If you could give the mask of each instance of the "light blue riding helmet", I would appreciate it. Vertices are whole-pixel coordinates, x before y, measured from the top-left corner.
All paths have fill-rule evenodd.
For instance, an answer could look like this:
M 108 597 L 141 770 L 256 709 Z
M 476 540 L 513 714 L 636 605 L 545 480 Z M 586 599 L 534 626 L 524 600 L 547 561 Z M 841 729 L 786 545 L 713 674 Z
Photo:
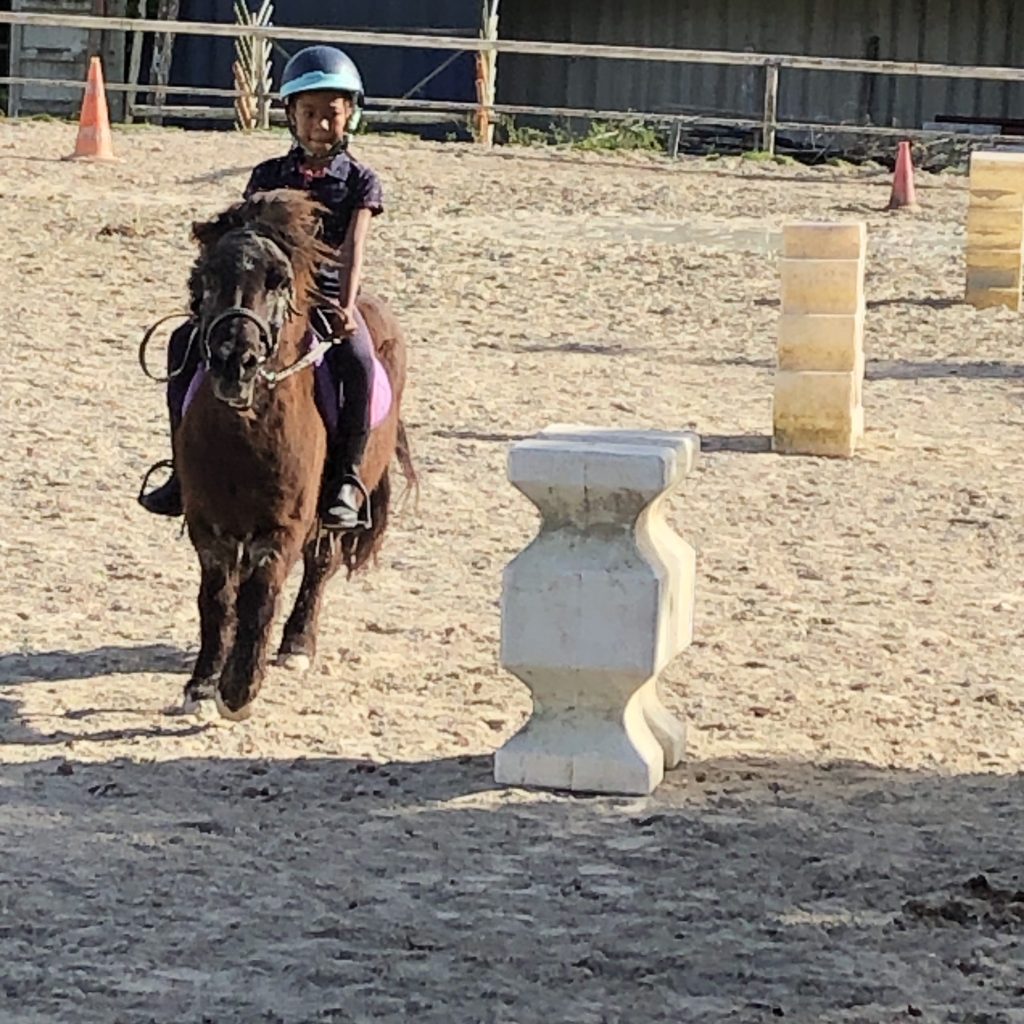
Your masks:
M 364 90 L 361 75 L 354 61 L 340 49 L 324 45 L 317 45 L 302 49 L 289 59 L 282 74 L 280 94 L 285 100 L 302 93 L 314 91 L 334 91 L 353 95 L 354 109 L 347 126 L 349 131 L 354 131 L 360 122 L 364 97 Z

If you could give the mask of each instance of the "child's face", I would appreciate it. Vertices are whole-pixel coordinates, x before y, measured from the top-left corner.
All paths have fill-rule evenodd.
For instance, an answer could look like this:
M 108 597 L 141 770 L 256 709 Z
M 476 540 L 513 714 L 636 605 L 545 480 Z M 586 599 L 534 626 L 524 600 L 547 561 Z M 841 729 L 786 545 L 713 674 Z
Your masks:
M 294 128 L 296 136 L 307 152 L 317 158 L 326 158 L 334 146 L 344 138 L 349 120 L 354 110 L 353 102 L 349 97 L 331 92 L 310 92 L 300 94 L 295 100 L 293 108 Z

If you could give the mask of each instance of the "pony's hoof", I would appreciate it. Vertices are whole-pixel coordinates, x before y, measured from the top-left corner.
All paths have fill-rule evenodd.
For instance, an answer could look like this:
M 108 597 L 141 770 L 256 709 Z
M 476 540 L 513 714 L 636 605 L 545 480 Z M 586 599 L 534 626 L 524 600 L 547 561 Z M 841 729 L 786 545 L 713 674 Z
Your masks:
M 215 681 L 210 679 L 193 679 L 185 687 L 179 713 L 183 715 L 199 715 L 205 702 L 214 698 L 216 690 Z
M 296 674 L 308 672 L 311 667 L 312 661 L 309 655 L 301 653 L 282 652 L 277 656 L 276 665 Z
M 251 701 L 245 705 L 237 709 L 232 709 L 227 706 L 219 692 L 215 694 L 215 700 L 217 709 L 222 718 L 235 722 L 245 721 L 251 717 L 253 712 L 253 702 Z

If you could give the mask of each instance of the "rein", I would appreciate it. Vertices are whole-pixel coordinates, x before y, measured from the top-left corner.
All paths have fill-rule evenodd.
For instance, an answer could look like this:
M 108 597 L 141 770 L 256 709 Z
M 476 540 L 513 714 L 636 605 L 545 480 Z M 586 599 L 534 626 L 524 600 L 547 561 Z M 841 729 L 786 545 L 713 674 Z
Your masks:
M 176 319 L 188 319 L 191 315 L 187 313 L 174 313 L 163 317 L 154 323 L 145 333 L 139 347 L 138 358 L 142 371 L 146 377 L 158 383 L 166 383 L 180 375 L 186 367 L 191 350 L 199 331 L 198 325 L 193 328 L 181 364 L 169 372 L 167 376 L 159 376 L 150 371 L 147 364 L 146 356 L 148 348 L 157 329 L 167 322 Z
M 264 363 L 273 356 L 277 348 L 277 331 L 263 317 L 246 307 L 230 307 L 221 313 L 201 332 L 198 323 L 193 328 L 181 364 L 164 376 L 155 375 L 147 365 L 146 354 L 155 332 L 164 324 L 175 319 L 187 319 L 192 315 L 187 313 L 170 314 L 156 321 L 145 333 L 139 348 L 138 357 L 143 373 L 150 379 L 158 383 L 166 383 L 183 373 L 193 346 L 198 336 L 204 365 L 208 370 L 210 360 L 209 339 L 215 328 L 232 319 L 240 318 L 247 319 L 256 326 L 266 353 L 259 365 L 257 373 L 271 390 L 283 381 L 317 363 L 339 341 L 322 337 L 310 351 L 290 365 L 280 370 L 267 369 Z
M 268 388 L 273 389 L 278 383 L 318 362 L 326 352 L 330 350 L 336 342 L 332 340 L 320 340 L 307 354 L 285 369 L 278 371 L 268 370 L 260 366 L 259 373 L 267 384 Z

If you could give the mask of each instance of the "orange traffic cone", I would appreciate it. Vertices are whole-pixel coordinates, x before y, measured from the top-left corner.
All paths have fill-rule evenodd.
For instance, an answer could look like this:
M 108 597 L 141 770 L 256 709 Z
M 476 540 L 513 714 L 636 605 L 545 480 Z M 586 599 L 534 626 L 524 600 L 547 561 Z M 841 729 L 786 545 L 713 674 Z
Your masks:
M 101 61 L 99 57 L 93 56 L 90 61 L 86 87 L 81 111 L 79 129 L 74 152 L 66 159 L 72 159 L 109 162 L 116 159 L 113 153 L 111 131 Z
M 891 195 L 887 210 L 898 210 L 903 209 L 913 211 L 918 209 L 916 197 L 910 141 L 902 141 L 899 146 Z

